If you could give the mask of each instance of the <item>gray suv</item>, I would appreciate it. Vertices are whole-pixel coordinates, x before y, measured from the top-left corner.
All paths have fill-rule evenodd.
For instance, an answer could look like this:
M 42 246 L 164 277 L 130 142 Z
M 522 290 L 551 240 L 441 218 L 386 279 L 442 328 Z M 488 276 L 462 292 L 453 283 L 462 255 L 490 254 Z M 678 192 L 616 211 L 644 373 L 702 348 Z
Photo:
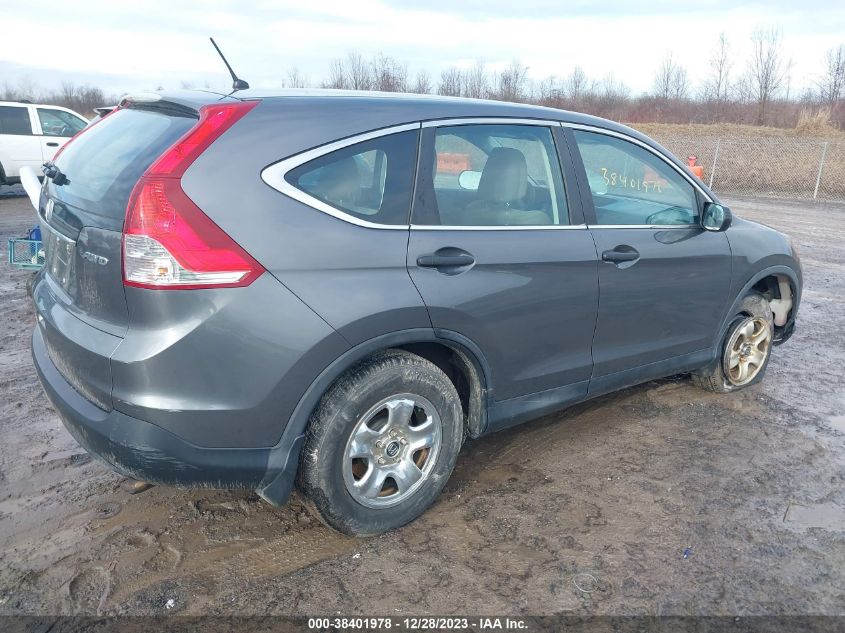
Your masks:
M 349 535 L 372 535 L 406 524 L 430 506 L 444 487 L 464 442 L 611 391 L 671 374 L 690 373 L 701 387 L 727 393 L 761 380 L 773 347 L 792 334 L 802 286 L 799 259 L 786 235 L 735 217 L 688 169 L 652 140 L 624 126 L 590 116 L 532 106 L 445 98 L 337 92 L 238 93 L 230 96 L 199 91 L 133 96 L 70 142 L 46 170 L 39 206 L 48 262 L 32 289 L 38 316 L 31 349 L 44 388 L 77 442 L 128 477 L 169 485 L 252 489 L 272 504 L 283 504 L 296 486 L 324 522 Z

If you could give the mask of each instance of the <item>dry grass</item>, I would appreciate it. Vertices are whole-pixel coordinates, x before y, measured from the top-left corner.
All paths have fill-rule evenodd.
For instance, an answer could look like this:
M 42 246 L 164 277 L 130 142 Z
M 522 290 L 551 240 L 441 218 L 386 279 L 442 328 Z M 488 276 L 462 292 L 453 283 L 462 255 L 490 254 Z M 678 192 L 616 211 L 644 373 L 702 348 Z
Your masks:
M 753 140 L 764 138 L 793 139 L 820 138 L 824 140 L 845 140 L 845 132 L 837 129 L 829 122 L 829 114 L 822 118 L 804 113 L 795 129 L 723 123 L 715 124 L 685 124 L 649 123 L 627 124 L 631 127 L 647 135 L 656 137 L 665 136 L 689 136 L 722 137 Z
M 823 108 L 814 114 L 806 110 L 802 110 L 798 121 L 795 128 L 797 134 L 803 136 L 811 136 L 827 138 L 845 136 L 845 135 L 832 124 L 831 119 L 831 110 Z
M 719 149 L 713 180 L 713 191 L 723 194 L 778 197 L 808 200 L 813 200 L 822 152 L 825 152 L 825 162 L 816 198 L 822 200 L 845 201 L 845 133 L 830 125 L 828 116 L 804 114 L 795 130 L 728 124 L 700 125 L 654 124 L 636 124 L 635 128 L 653 138 L 684 161 L 689 154 L 698 156 L 698 164 L 704 167 L 704 182 L 709 184 L 718 143 Z

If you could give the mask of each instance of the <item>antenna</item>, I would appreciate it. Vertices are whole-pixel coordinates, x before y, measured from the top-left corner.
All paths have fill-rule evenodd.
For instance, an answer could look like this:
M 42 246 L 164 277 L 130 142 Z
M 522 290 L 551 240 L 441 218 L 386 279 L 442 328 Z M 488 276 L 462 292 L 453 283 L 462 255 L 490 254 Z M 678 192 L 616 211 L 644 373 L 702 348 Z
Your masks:
M 228 62 L 220 49 L 212 37 L 209 38 L 209 39 L 226 66 L 233 80 L 233 91 L 249 89 L 249 84 L 244 80 L 238 78 L 231 66 Z

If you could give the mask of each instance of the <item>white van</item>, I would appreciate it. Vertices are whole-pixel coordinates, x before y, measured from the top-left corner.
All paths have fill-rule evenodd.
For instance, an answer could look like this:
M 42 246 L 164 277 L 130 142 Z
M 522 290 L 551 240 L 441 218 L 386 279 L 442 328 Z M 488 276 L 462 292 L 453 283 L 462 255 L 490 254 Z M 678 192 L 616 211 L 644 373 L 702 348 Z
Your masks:
M 0 184 L 12 184 L 20 181 L 20 167 L 31 166 L 40 174 L 40 167 L 44 162 L 51 160 L 60 147 L 88 124 L 87 119 L 72 110 L 56 106 L 16 102 L 0 101 Z

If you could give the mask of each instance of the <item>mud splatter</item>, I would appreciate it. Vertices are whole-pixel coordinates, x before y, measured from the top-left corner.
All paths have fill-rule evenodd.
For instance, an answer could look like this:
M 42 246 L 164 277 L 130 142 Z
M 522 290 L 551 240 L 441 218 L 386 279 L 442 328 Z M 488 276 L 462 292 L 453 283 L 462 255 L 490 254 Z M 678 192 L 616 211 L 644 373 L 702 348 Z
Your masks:
M 6 268 L 0 278 L 0 521 L 0 613 L 291 614 L 462 613 L 690 614 L 845 613 L 845 541 L 840 523 L 845 502 L 845 434 L 840 422 L 845 405 L 845 208 L 791 206 L 743 201 L 732 205 L 737 214 L 759 219 L 792 234 L 801 251 L 807 284 L 795 339 L 776 349 L 764 384 L 732 396 L 703 393 L 682 377 L 652 382 L 466 445 L 442 498 L 419 521 L 388 535 L 361 541 L 339 536 L 311 518 L 297 498 L 284 508 L 272 508 L 252 493 L 156 488 L 130 496 L 124 479 L 84 456 L 60 423 L 38 386 L 27 348 L 34 318 L 24 291 L 28 274 Z M 0 246 L 34 220 L 25 198 L 0 199 Z

